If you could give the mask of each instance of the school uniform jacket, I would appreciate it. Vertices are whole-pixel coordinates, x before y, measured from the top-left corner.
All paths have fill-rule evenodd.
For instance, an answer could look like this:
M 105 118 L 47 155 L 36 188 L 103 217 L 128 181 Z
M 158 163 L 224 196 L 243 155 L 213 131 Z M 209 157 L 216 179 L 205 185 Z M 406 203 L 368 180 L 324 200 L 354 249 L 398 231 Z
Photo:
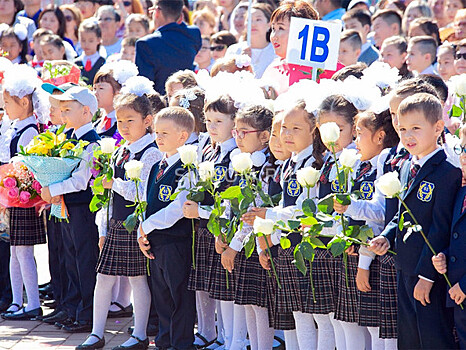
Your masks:
M 415 216 L 436 252 L 445 250 L 449 242 L 449 235 L 452 219 L 455 196 L 461 185 L 461 170 L 448 163 L 444 151 L 440 149 L 421 167 L 409 189 L 402 194 L 402 198 Z M 431 260 L 432 254 L 419 232 L 413 232 L 407 240 L 402 242 L 407 229 L 399 230 L 398 225 L 400 214 L 404 212 L 404 208 L 400 207 L 398 212 L 382 233 L 394 248 L 397 254 L 395 258 L 396 268 L 409 276 L 421 276 L 433 281 L 437 280 L 440 276 L 436 271 Z M 402 185 L 406 187 L 408 183 L 411 162 L 406 161 L 401 168 L 400 176 Z M 406 214 L 403 220 L 414 222 L 410 216 Z

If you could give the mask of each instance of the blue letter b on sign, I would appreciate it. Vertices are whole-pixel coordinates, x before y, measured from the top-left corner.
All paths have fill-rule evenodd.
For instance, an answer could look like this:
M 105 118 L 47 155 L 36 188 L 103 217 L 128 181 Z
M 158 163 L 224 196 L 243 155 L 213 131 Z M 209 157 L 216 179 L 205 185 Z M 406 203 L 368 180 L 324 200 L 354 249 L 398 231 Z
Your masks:
M 324 27 L 315 26 L 313 32 L 312 44 L 311 51 L 311 61 L 316 62 L 325 62 L 329 54 L 329 50 L 327 45 L 329 41 L 330 37 L 330 33 L 328 29 Z M 322 49 L 322 52 L 318 54 L 317 51 L 318 47 Z M 324 37 L 319 39 L 319 34 Z

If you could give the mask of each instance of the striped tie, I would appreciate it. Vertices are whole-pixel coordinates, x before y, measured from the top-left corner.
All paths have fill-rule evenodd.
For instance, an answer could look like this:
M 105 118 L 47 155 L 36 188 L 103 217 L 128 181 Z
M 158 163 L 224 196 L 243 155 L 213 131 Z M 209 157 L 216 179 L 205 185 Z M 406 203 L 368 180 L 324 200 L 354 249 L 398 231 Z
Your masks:
M 156 177 L 156 181 L 157 181 L 162 177 L 167 166 L 168 165 L 166 160 L 164 159 L 160 162 L 159 166 L 159 170 Z
M 415 178 L 417 174 L 421 167 L 419 164 L 412 163 L 410 169 L 410 179 L 408 182 L 408 189 L 409 189 L 414 181 Z

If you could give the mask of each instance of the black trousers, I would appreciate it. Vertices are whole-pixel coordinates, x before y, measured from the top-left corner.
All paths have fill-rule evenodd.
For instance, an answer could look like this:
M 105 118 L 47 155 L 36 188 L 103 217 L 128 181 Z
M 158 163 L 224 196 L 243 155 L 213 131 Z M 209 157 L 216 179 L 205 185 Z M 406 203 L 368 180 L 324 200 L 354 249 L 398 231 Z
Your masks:
M 80 204 L 78 205 L 68 205 L 69 223 L 63 224 L 63 241 L 65 260 L 65 264 L 68 280 L 67 292 L 63 299 L 64 304 L 69 316 L 81 322 L 91 322 L 93 309 L 93 296 L 96 280 L 96 266 L 99 252 L 98 245 L 98 231 L 95 222 L 95 214 L 90 212 L 88 204 Z
M 453 310 L 450 308 L 446 308 L 446 299 L 447 285 L 443 277 L 439 279 L 434 283 L 430 293 L 430 299 L 431 303 L 424 306 L 413 297 L 414 288 L 419 279 L 417 276 L 410 276 L 404 275 L 401 271 L 397 271 L 398 311 L 398 349 L 455 349 L 455 343 L 453 333 Z
M 9 242 L 4 241 L 0 239 L 0 300 L 2 300 L 9 304 L 12 300 L 12 296 L 10 278 L 9 270 L 10 256 L 10 246 Z
M 185 241 L 173 243 L 157 247 L 153 244 L 149 234 L 149 239 L 155 259 L 151 261 L 151 277 L 154 288 L 153 290 L 156 310 L 159 317 L 159 334 L 155 340 L 157 347 L 166 348 L 172 347 L 178 350 L 194 349 L 193 344 L 194 340 L 195 306 L 195 293 L 187 289 L 191 265 L 191 241 Z
M 465 310 L 461 310 L 460 306 L 455 306 L 454 309 L 454 319 L 457 333 L 459 340 L 459 348 L 462 349 L 466 349 L 466 308 Z M 463 308 L 464 306 L 465 302 L 464 304 L 463 302 Z

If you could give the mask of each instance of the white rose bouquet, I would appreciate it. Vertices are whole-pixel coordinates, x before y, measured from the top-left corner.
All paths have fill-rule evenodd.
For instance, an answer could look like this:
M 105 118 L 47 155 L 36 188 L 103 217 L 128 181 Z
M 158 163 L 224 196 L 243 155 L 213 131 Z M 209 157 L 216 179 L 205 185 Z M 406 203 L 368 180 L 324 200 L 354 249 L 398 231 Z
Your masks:
M 134 202 L 135 211 L 127 217 L 123 224 L 129 233 L 133 231 L 136 226 L 138 219 L 141 221 L 143 220 L 143 215 L 145 211 L 147 206 L 147 202 L 141 201 L 139 193 L 139 186 L 141 182 L 140 176 L 144 164 L 140 161 L 136 160 L 132 160 L 124 164 L 126 176 L 135 183 L 136 193 L 135 204 Z
M 273 232 L 275 228 L 273 220 L 267 219 L 263 219 L 257 216 L 254 221 L 253 228 L 254 235 L 258 237 L 266 236 L 265 240 L 267 247 L 267 253 L 270 259 L 272 269 L 279 288 L 281 288 L 281 286 L 276 270 L 273 260 L 268 241 L 267 236 L 270 236 Z

